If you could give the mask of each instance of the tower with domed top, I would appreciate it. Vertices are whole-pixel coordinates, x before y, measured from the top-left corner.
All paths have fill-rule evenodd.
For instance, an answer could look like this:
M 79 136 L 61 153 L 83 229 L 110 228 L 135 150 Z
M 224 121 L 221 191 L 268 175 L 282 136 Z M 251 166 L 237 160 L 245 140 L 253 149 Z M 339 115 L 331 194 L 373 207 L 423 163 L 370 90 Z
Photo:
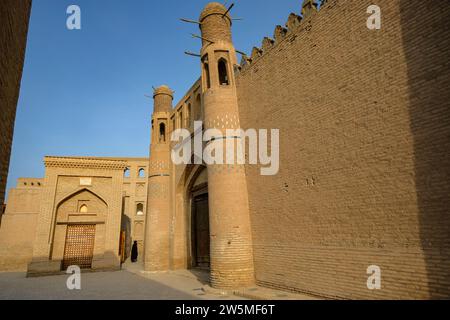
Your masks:
M 254 285 L 254 270 L 252 240 L 246 179 L 244 164 L 233 164 L 216 164 L 208 165 L 208 182 L 210 221 L 210 250 L 211 258 L 210 275 L 211 285 L 216 288 L 227 289 Z M 231 28 L 232 20 L 229 11 L 221 3 L 214 2 L 206 5 L 201 14 L 199 19 L 202 38 L 201 60 L 202 76 L 202 89 L 205 119 L 204 129 L 214 129 L 222 135 L 221 139 L 212 139 L 206 143 L 221 145 L 225 148 L 231 142 L 236 156 L 237 152 L 237 146 L 240 142 L 238 136 L 227 136 L 225 132 L 229 129 L 240 130 L 238 106 L 235 81 L 234 67 L 237 63 L 236 53 L 232 40 Z M 228 151 L 224 149 L 224 155 Z
M 154 109 L 151 122 L 151 134 L 150 155 L 148 175 L 148 188 L 147 211 L 145 238 L 144 267 L 145 271 L 165 271 L 169 269 L 169 247 L 170 199 L 170 143 L 168 135 L 168 121 L 172 110 L 173 92 L 168 86 L 164 85 L 154 89 L 153 100 L 154 98 Z

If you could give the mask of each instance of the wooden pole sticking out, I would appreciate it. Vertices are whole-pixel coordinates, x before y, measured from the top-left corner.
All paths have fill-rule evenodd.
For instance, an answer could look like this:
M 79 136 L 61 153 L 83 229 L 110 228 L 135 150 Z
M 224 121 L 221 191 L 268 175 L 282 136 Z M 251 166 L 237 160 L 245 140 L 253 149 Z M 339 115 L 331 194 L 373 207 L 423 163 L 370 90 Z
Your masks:
M 230 11 L 234 6 L 236 4 L 232 3 L 228 9 L 222 16 L 223 19 Z
M 202 23 L 198 21 L 193 20 L 189 19 L 181 18 L 179 19 L 184 22 L 197 24 L 201 25 Z
M 200 56 L 202 55 L 194 53 L 186 51 L 184 53 L 187 55 L 198 57 L 202 57 Z
M 196 38 L 201 39 L 208 42 L 213 43 L 215 42 L 213 41 L 212 41 L 203 37 L 193 34 L 190 35 L 194 38 Z

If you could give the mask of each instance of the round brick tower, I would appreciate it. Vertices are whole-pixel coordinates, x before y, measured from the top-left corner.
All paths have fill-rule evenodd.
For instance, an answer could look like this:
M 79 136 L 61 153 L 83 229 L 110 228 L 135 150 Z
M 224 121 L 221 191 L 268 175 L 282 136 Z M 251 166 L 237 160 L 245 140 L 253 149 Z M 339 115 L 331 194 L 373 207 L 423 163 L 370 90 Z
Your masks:
M 170 113 L 172 108 L 173 96 L 172 90 L 166 86 L 162 86 L 154 90 L 154 111 L 152 117 L 150 156 L 148 174 L 148 192 L 147 211 L 144 250 L 144 269 L 147 271 L 164 271 L 169 269 L 169 227 L 170 205 L 169 187 L 170 185 L 170 139 L 168 135 L 168 126 Z
M 208 166 L 208 181 L 210 224 L 211 285 L 216 288 L 226 289 L 249 286 L 254 284 L 254 271 L 252 241 L 246 180 L 244 165 L 213 164 Z M 215 129 L 220 131 L 224 137 L 207 142 L 208 144 L 219 143 L 220 139 L 225 149 L 228 141 L 234 144 L 234 154 L 236 154 L 236 146 L 239 141 L 235 136 L 226 136 L 226 129 L 240 129 L 238 106 L 234 73 L 234 67 L 237 63 L 236 53 L 232 42 L 231 29 L 232 21 L 225 7 L 219 3 L 210 3 L 205 7 L 200 16 L 202 39 L 203 44 L 201 52 L 202 76 L 202 86 L 205 116 L 205 129 Z

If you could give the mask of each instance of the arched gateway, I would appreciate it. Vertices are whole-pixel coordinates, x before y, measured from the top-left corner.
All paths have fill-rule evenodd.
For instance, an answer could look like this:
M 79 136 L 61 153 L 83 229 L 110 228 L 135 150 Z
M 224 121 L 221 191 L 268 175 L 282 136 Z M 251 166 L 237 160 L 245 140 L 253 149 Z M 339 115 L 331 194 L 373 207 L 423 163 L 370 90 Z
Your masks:
M 66 270 L 70 265 L 76 265 L 83 269 L 91 268 L 94 254 L 99 255 L 98 250 L 104 236 L 105 230 L 104 226 L 107 218 L 108 207 L 106 202 L 99 196 L 93 192 L 87 189 L 83 189 L 74 193 L 61 201 L 57 207 L 55 224 L 53 234 L 53 238 L 51 250 L 51 258 L 54 260 L 62 260 L 62 270 Z M 94 249 L 97 244 L 97 250 Z

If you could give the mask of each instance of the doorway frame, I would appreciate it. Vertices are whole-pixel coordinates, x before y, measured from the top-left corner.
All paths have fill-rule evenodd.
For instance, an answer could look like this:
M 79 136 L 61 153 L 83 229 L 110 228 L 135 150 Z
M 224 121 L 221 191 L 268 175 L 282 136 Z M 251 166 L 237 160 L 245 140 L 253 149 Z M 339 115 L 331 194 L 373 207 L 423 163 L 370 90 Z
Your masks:
M 194 249 L 195 246 L 193 233 L 195 229 L 194 225 L 195 221 L 193 218 L 195 207 L 195 203 L 194 199 L 201 196 L 208 195 L 208 222 L 210 218 L 209 213 L 209 204 L 208 185 L 207 183 L 203 183 L 191 189 L 189 200 L 190 205 L 189 207 L 190 211 L 189 218 L 190 216 L 189 231 L 189 238 L 190 251 L 189 249 L 190 257 L 190 261 L 189 268 L 194 269 L 198 268 L 196 258 L 196 253 Z M 209 253 L 211 251 L 209 248 Z

